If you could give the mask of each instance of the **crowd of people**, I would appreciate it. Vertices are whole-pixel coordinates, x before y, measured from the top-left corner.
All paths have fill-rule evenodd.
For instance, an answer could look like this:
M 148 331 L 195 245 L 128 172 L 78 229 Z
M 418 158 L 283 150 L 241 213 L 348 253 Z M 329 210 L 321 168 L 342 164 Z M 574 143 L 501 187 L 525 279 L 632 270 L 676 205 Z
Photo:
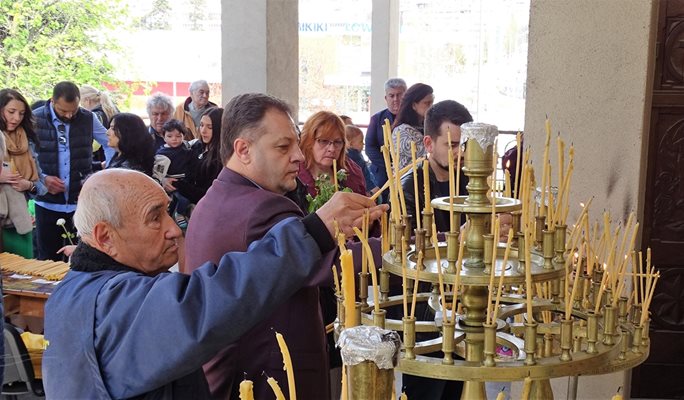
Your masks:
M 473 121 L 466 107 L 452 100 L 435 103 L 432 87 L 418 82 L 409 88 L 402 79 L 393 78 L 385 83 L 386 108 L 371 117 L 366 135 L 347 117 L 328 111 L 317 111 L 306 120 L 300 132 L 288 104 L 272 96 L 252 93 L 236 96 L 222 108 L 209 101 L 210 90 L 206 80 L 192 82 L 188 99 L 175 106 L 169 95 L 154 92 L 147 101 L 148 127 L 139 115 L 120 111 L 105 91 L 68 82 L 57 83 L 49 100 L 32 107 L 17 89 L 0 90 L 0 138 L 5 161 L 0 174 L 0 187 L 10 210 L 0 218 L 19 233 L 28 235 L 33 230 L 26 201 L 34 199 L 37 259 L 56 259 L 71 255 L 72 269 L 50 299 L 46 310 L 45 333 L 50 343 L 43 368 L 48 395 L 59 397 L 128 397 L 171 394 L 172 399 L 205 392 L 216 398 L 237 398 L 241 379 L 253 378 L 256 398 L 266 398 L 271 388 L 259 377 L 264 371 L 287 388 L 287 380 L 272 329 L 284 334 L 292 353 L 297 390 L 303 399 L 337 397 L 328 370 L 335 367 L 324 329 L 334 311 L 332 266 L 336 253 L 332 235 L 338 228 L 352 237 L 352 227 L 361 225 L 364 210 L 371 209 L 373 221 L 387 210 L 385 193 L 376 202 L 367 198 L 381 189 L 387 180 L 381 148 L 385 140 L 382 125 L 389 119 L 401 166 L 411 164 L 411 143 L 415 143 L 419 157 L 429 154 L 429 184 L 433 198 L 448 191 L 448 158 L 459 153 L 460 124 Z M 405 390 L 411 399 L 458 395 L 445 381 L 407 379 Z M 423 194 L 414 193 L 411 170 L 402 179 L 407 205 L 423 201 Z M 146 333 L 148 317 L 173 336 L 163 339 Z M 449 213 L 435 212 L 438 230 L 446 230 Z M 78 232 L 80 244 L 66 247 L 65 231 Z M 294 263 L 302 266 L 297 276 L 278 282 Z M 144 351 L 147 360 L 131 367 L 127 360 Z M 73 342 L 67 334 L 80 330 L 85 342 Z M 278 286 L 278 301 L 264 294 Z M 339 186 L 336 195 L 326 194 L 333 181 Z M 164 273 L 178 261 L 180 274 Z M 460 193 L 466 193 L 467 178 L 462 175 Z M 447 145 L 446 132 L 452 133 L 452 149 Z M 238 304 L 255 309 L 240 313 Z M 256 273 L 272 277 L 261 281 Z M 293 246 L 289 252 L 277 245 Z M 76 322 L 85 316 L 89 323 Z

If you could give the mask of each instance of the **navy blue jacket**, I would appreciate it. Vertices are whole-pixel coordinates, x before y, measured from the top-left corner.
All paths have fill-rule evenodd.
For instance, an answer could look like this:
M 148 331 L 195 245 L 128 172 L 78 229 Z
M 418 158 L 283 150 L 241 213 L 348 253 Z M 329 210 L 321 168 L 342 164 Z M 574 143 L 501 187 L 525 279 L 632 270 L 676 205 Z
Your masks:
M 304 284 L 314 272 L 321 258 L 321 250 L 328 252 L 335 246 L 329 234 L 321 241 L 320 229 L 326 229 L 316 215 L 317 230 L 311 228 L 311 221 L 288 218 L 274 226 L 263 239 L 252 244 L 246 253 L 227 253 L 217 265 L 207 263 L 189 275 L 177 273 L 163 273 L 156 276 L 149 276 L 122 265 L 86 245 L 80 245 L 72 257 L 72 269 L 58 286 L 46 304 L 45 337 L 50 343 L 43 356 L 43 375 L 47 398 L 64 399 L 125 398 L 135 397 L 174 399 L 209 398 L 208 387 L 200 367 L 219 350 L 237 339 Z M 94 259 L 105 260 L 101 269 L 84 271 L 78 260 L 78 251 L 91 253 L 80 262 L 86 264 Z

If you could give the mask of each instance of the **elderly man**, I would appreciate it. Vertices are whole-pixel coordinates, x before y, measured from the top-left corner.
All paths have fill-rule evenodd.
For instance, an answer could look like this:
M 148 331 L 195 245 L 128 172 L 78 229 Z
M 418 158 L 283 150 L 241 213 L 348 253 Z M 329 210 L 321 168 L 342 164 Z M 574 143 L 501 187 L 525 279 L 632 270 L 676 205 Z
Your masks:
M 163 128 L 164 124 L 173 118 L 174 107 L 172 99 L 168 95 L 158 92 L 151 95 L 148 99 L 146 104 L 146 108 L 149 118 L 150 124 L 148 130 L 151 136 L 153 137 L 155 150 L 165 145 Z
M 399 110 L 403 96 L 407 89 L 406 83 L 403 79 L 397 78 L 391 78 L 385 82 L 385 99 L 387 108 L 373 115 L 370 120 L 366 135 L 366 143 L 365 150 L 368 157 L 371 162 L 371 169 L 377 186 L 382 187 L 387 181 L 387 176 L 383 156 L 380 150 L 384 143 L 382 126 L 384 123 L 385 119 L 389 119 L 390 125 L 392 124 L 396 115 Z M 386 197 L 384 193 L 382 198 Z
M 223 115 L 221 137 L 221 154 L 225 167 L 194 211 L 188 227 L 186 264 L 191 271 L 207 261 L 218 260 L 225 251 L 244 251 L 253 242 L 260 239 L 274 225 L 288 217 L 302 218 L 302 210 L 286 194 L 296 189 L 299 167 L 304 158 L 299 148 L 299 138 L 287 104 L 276 98 L 262 94 L 245 94 L 234 97 L 227 105 Z M 245 375 L 255 381 L 255 398 L 266 398 L 270 392 L 268 385 L 259 378 L 263 371 L 287 387 L 287 380 L 280 361 L 278 346 L 270 332 L 273 328 L 286 336 L 293 359 L 297 393 L 304 399 L 329 399 L 327 345 L 318 296 L 318 284 L 333 282 L 329 273 L 288 297 L 283 297 L 266 320 L 223 351 L 204 367 L 214 398 L 237 398 L 239 384 Z M 278 274 L 288 274 L 291 266 L 284 264 Z M 323 270 L 330 271 L 332 258 L 330 254 Z
M 209 101 L 210 91 L 209 86 L 206 80 L 199 80 L 191 83 L 189 89 L 190 96 L 182 103 L 177 106 L 174 113 L 174 118 L 182 121 L 192 134 L 194 138 L 199 138 L 199 127 L 202 114 L 208 109 L 217 105 Z
M 83 239 L 72 256 L 71 270 L 46 303 L 45 336 L 50 343 L 43 357 L 43 374 L 47 397 L 59 399 L 146 397 L 172 399 L 209 398 L 206 381 L 200 367 L 218 351 L 241 336 L 317 273 L 316 265 L 322 254 L 334 248 L 332 237 L 334 219 L 346 230 L 360 224 L 365 208 L 373 204 L 365 198 L 347 193 L 338 195 L 316 213 L 302 219 L 292 218 L 284 219 L 244 253 L 231 253 L 221 257 L 219 266 L 207 262 L 190 275 L 166 272 L 176 261 L 181 232 L 166 211 L 169 199 L 156 182 L 142 173 L 129 170 L 111 169 L 92 175 L 84 185 L 74 220 Z M 372 209 L 373 216 L 378 217 L 381 210 Z
M 95 114 L 80 107 L 80 90 L 73 82 L 64 81 L 55 85 L 51 99 L 43 106 L 35 110 L 36 130 L 40 144 L 38 151 L 38 161 L 42 171 L 40 179 L 49 192 L 37 196 L 35 209 L 38 258 L 42 260 L 50 259 L 58 260 L 62 257 L 56 253 L 64 244 L 62 239 L 63 227 L 55 225 L 62 218 L 67 228 L 71 230 L 72 220 L 83 181 L 92 171 L 92 144 L 94 139 L 102 145 L 107 160 L 111 160 L 115 152 L 107 145 L 108 141 L 105 129 Z

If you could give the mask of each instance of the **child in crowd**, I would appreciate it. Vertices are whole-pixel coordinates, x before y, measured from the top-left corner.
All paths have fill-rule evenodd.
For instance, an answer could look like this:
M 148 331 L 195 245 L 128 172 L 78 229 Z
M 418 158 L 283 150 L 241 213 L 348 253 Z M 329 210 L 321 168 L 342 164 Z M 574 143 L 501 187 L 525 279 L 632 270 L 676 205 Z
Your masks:
M 184 139 L 189 133 L 189 132 L 182 122 L 176 119 L 171 119 L 163 125 L 162 129 L 164 137 L 165 144 L 157 150 L 157 157 L 162 156 L 166 157 L 170 162 L 167 169 L 164 178 L 170 178 L 169 181 L 172 185 L 178 179 L 184 178 L 187 171 L 192 167 L 193 157 L 188 144 Z M 189 201 L 175 190 L 171 194 L 171 203 L 169 207 L 169 211 L 174 218 L 181 229 L 187 228 L 187 219 L 186 215 L 188 210 Z
M 378 189 L 375 179 L 369 167 L 368 162 L 364 157 L 362 153 L 364 146 L 364 139 L 363 132 L 357 127 L 349 124 L 345 126 L 345 135 L 348 143 L 347 154 L 363 171 L 366 182 L 366 188 L 369 188 L 369 193 L 371 194 L 375 193 Z
M 156 154 L 164 156 L 170 159 L 170 164 L 166 173 L 166 177 L 182 178 L 186 172 L 192 159 L 188 144 L 184 140 L 185 135 L 189 132 L 182 122 L 176 119 L 171 119 L 163 125 L 163 131 L 165 144 L 158 149 Z

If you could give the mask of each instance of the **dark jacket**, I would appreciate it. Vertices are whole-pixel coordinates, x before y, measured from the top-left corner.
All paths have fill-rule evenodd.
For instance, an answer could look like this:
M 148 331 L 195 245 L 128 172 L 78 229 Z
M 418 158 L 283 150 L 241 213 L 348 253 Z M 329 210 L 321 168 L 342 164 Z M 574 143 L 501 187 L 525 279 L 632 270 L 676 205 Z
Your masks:
M 383 131 L 382 127 L 386 118 L 388 119 L 391 127 L 395 117 L 388 109 L 384 109 L 371 117 L 368 127 L 365 140 L 365 151 L 371 163 L 371 171 L 375 178 L 375 182 L 378 187 L 384 185 L 388 178 L 387 177 L 383 156 L 380 149 L 384 144 Z
M 293 363 L 298 397 L 304 399 L 329 399 L 329 379 L 326 337 L 319 304 L 318 284 L 332 282 L 330 263 L 325 267 L 321 267 L 321 275 L 292 295 L 278 298 L 278 304 L 271 309 L 271 313 L 265 312 L 266 320 L 244 335 L 235 343 L 227 347 L 204 367 L 213 397 L 222 399 L 237 398 L 239 383 L 246 377 L 254 381 L 254 392 L 256 400 L 272 397 L 272 392 L 261 372 L 278 380 L 284 392 L 288 393 L 286 373 L 283 369 L 282 357 L 273 331 L 281 332 L 287 342 Z M 206 261 L 218 260 L 227 251 L 245 251 L 253 241 L 260 239 L 272 226 L 282 219 L 293 216 L 300 217 L 302 213 L 298 206 L 286 197 L 258 187 L 248 179 L 227 168 L 223 168 L 217 179 L 195 209 L 190 220 L 186 237 L 186 266 L 190 272 Z M 280 269 L 272 274 L 278 276 L 290 274 L 290 266 L 280 264 Z M 246 308 L 245 313 L 249 314 L 253 311 Z
M 200 139 L 193 144 L 190 150 L 190 161 L 184 178 L 177 181 L 174 184 L 179 193 L 189 200 L 192 204 L 197 204 L 205 194 L 216 178 L 219 174 L 223 167 L 220 161 L 213 161 L 208 158 L 205 146 Z
M 241 336 L 284 298 L 288 297 L 310 277 L 321 257 L 321 251 L 329 251 L 334 245 L 329 237 L 327 247 L 314 239 L 307 223 L 289 218 L 275 227 L 247 253 L 225 254 L 218 266 L 207 263 L 192 274 L 168 273 L 149 276 L 118 263 L 102 253 L 81 243 L 72 257 L 71 270 L 46 302 L 45 336 L 50 342 L 43 359 L 43 374 L 47 398 L 64 399 L 140 398 L 159 399 L 209 399 L 206 381 L 199 367 L 219 350 Z M 287 266 L 287 274 L 279 273 Z
M 134 160 L 129 159 L 117 152 L 114 157 L 111 161 L 107 168 L 119 168 L 135 170 L 146 174 L 151 177 L 152 175 L 152 168 L 144 166 L 140 163 Z
M 70 171 L 69 194 L 69 204 L 76 204 L 84 180 L 92 171 L 93 116 L 91 112 L 80 107 L 74 118 L 70 123 L 69 140 L 70 158 L 69 163 Z M 34 111 L 36 122 L 36 131 L 39 138 L 40 146 L 38 150 L 38 161 L 44 174 L 50 176 L 59 176 L 58 157 L 58 133 L 52 121 L 52 117 L 49 106 L 51 99 L 43 106 Z M 36 200 L 56 204 L 66 204 L 67 200 L 64 193 L 54 194 L 46 193 L 45 195 L 37 196 Z
M 413 168 L 401 177 L 401 183 L 404 193 L 407 212 L 412 215 L 415 214 L 415 201 L 413 173 Z M 434 219 L 436 226 L 438 232 L 448 232 L 450 229 L 449 216 L 449 211 L 438 210 L 434 209 Z M 441 189 L 441 186 L 437 180 L 431 168 L 429 174 L 431 199 L 449 196 L 448 185 L 446 190 Z M 418 195 L 419 209 L 422 213 L 425 205 L 424 196 L 423 171 L 422 164 L 418 164 L 417 168 L 418 184 Z M 459 196 L 467 195 L 467 188 L 468 178 L 461 170 L 461 175 L 459 185 Z M 416 226 L 415 218 L 412 218 L 412 224 L 414 230 Z M 465 215 L 462 215 L 462 223 L 465 222 Z
M 365 160 L 361 151 L 351 148 L 347 148 L 347 156 L 351 159 L 362 169 L 365 181 L 367 191 L 369 191 L 377 186 L 375 182 L 375 178 L 370 169 L 369 163 Z
M 163 137 L 163 136 L 156 132 L 152 126 L 148 126 L 148 131 L 151 137 L 153 138 L 154 142 L 153 141 L 155 151 L 165 145 L 165 141 Z
M 178 175 L 187 173 L 192 161 L 192 154 L 185 144 L 182 144 L 175 148 L 164 146 L 160 147 L 156 152 L 157 155 L 162 155 L 168 157 L 171 162 L 166 175 Z

